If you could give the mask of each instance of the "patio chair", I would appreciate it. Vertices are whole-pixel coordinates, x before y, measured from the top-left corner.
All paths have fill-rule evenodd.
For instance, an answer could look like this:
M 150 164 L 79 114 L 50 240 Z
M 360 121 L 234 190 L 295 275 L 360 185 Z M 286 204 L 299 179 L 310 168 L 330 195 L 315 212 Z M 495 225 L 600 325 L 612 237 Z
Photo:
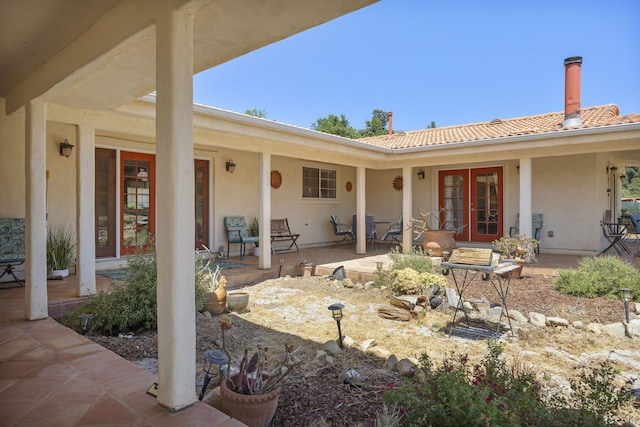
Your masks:
M 230 254 L 230 244 L 235 243 L 240 244 L 240 259 L 242 259 L 246 251 L 246 243 L 253 243 L 257 245 L 259 242 L 259 236 L 249 236 L 249 233 L 247 229 L 246 221 L 244 216 L 230 216 L 228 217 L 224 217 L 224 223 L 227 236 L 227 253 Z
M 382 236 L 381 240 L 386 242 L 389 237 L 389 243 L 397 242 L 401 242 L 401 238 L 403 231 L 403 216 L 404 215 L 400 214 L 397 222 L 390 225 L 386 232 Z
M 541 230 L 543 226 L 543 214 L 533 213 L 532 216 L 532 222 L 533 238 L 539 241 L 540 239 Z M 514 237 L 519 234 L 520 234 L 519 229 L 519 214 L 517 214 L 516 221 L 516 225 L 510 227 L 509 236 Z M 539 254 L 539 243 L 535 249 L 535 253 Z
M 340 243 L 345 242 L 355 242 L 355 238 L 354 234 L 350 225 L 343 223 L 337 215 L 331 215 L 330 220 L 332 227 L 334 235 L 338 236 L 342 238 L 342 240 L 335 242 L 334 246 Z

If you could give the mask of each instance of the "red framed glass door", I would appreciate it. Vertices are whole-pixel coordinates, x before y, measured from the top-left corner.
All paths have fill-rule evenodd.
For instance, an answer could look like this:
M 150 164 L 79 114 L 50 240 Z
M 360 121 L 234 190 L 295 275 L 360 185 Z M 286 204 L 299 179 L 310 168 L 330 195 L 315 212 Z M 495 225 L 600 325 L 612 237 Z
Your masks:
M 155 230 L 155 156 L 150 154 L 133 153 L 122 151 L 121 156 L 121 202 L 121 255 L 132 254 L 145 249 L 152 243 L 152 236 Z
M 502 167 L 471 169 L 471 219 L 470 228 L 472 241 L 485 242 L 490 242 L 502 236 L 503 222 L 503 190 Z
M 95 153 L 95 210 L 96 258 L 112 257 L 116 256 L 117 239 L 116 198 L 116 150 L 96 148 Z
M 502 236 L 503 222 L 503 172 L 502 167 L 491 167 L 487 168 L 448 170 L 439 172 L 439 192 L 440 222 L 445 230 L 456 230 L 455 239 L 459 241 L 490 242 Z
M 459 241 L 468 241 L 469 208 L 468 188 L 469 172 L 467 169 L 460 170 L 439 171 L 439 223 L 444 230 L 455 230 L 454 238 Z
M 201 249 L 203 245 L 210 248 L 209 243 L 209 162 L 205 160 L 195 160 L 195 249 Z

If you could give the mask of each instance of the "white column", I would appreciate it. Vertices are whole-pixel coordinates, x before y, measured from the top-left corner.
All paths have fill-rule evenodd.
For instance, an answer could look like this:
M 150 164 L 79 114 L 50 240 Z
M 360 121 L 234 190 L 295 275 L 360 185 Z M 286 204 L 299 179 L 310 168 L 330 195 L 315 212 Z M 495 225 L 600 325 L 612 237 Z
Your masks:
M 357 232 L 356 253 L 359 254 L 366 254 L 366 176 L 366 168 L 362 167 L 357 167 L 357 174 L 356 178 L 357 182 L 356 193 L 356 206 L 357 224 L 353 224 L 356 228 Z
M 46 212 L 46 105 L 40 100 L 33 100 L 25 105 L 26 117 L 25 124 L 26 148 L 25 152 L 26 206 L 25 261 L 25 315 L 27 319 L 32 320 L 48 318 L 47 272 L 46 255 L 47 225 Z
M 174 10 L 166 10 L 157 19 L 156 71 L 157 85 L 156 127 L 157 141 L 156 175 L 157 201 L 157 286 L 159 383 L 158 402 L 173 411 L 180 410 L 196 401 L 194 382 L 195 362 L 195 291 L 194 287 L 195 261 L 194 235 L 195 223 L 194 192 L 193 119 L 193 16 Z
M 403 243 L 402 250 L 403 253 L 410 253 L 413 245 L 413 234 L 411 226 L 412 210 L 412 167 L 403 167 L 402 171 L 403 177 L 403 188 L 402 192 L 403 202 L 402 210 L 403 214 L 403 224 L 404 228 L 402 236 Z
M 259 249 L 259 269 L 271 269 L 270 218 L 271 220 L 270 175 L 270 171 L 271 153 L 261 153 L 259 157 L 259 175 L 260 198 L 259 221 L 259 240 L 260 244 Z
M 76 158 L 76 240 L 76 257 L 77 295 L 81 297 L 96 294 L 95 261 L 96 257 L 95 236 L 95 127 L 92 121 L 87 121 L 77 125 L 77 140 L 75 152 Z
M 519 209 L 519 233 L 529 237 L 533 237 L 532 228 L 532 159 L 529 157 L 524 157 L 519 159 L 519 176 L 520 180 L 519 184 L 520 188 Z

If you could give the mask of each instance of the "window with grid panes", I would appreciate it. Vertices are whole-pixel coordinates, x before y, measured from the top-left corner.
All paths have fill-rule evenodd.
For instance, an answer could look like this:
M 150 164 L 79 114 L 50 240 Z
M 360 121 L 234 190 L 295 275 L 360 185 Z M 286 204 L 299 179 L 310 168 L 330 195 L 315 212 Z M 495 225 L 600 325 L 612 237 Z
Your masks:
M 303 167 L 303 198 L 310 199 L 336 199 L 336 171 L 324 169 Z

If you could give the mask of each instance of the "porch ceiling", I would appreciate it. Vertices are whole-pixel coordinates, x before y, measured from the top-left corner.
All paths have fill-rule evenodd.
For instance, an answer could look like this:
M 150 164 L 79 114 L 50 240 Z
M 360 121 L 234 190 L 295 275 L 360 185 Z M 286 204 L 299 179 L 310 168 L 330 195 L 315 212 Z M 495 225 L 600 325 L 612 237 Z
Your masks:
M 0 77 L 0 96 L 7 99 L 6 106 L 7 114 L 16 111 L 31 99 L 40 97 L 46 101 L 79 108 L 98 109 L 110 109 L 120 106 L 155 90 L 155 16 L 169 8 L 186 8 L 194 14 L 194 72 L 199 72 L 373 3 L 377 0 L 221 0 L 125 0 L 26 0 L 21 2 L 0 2 Z

